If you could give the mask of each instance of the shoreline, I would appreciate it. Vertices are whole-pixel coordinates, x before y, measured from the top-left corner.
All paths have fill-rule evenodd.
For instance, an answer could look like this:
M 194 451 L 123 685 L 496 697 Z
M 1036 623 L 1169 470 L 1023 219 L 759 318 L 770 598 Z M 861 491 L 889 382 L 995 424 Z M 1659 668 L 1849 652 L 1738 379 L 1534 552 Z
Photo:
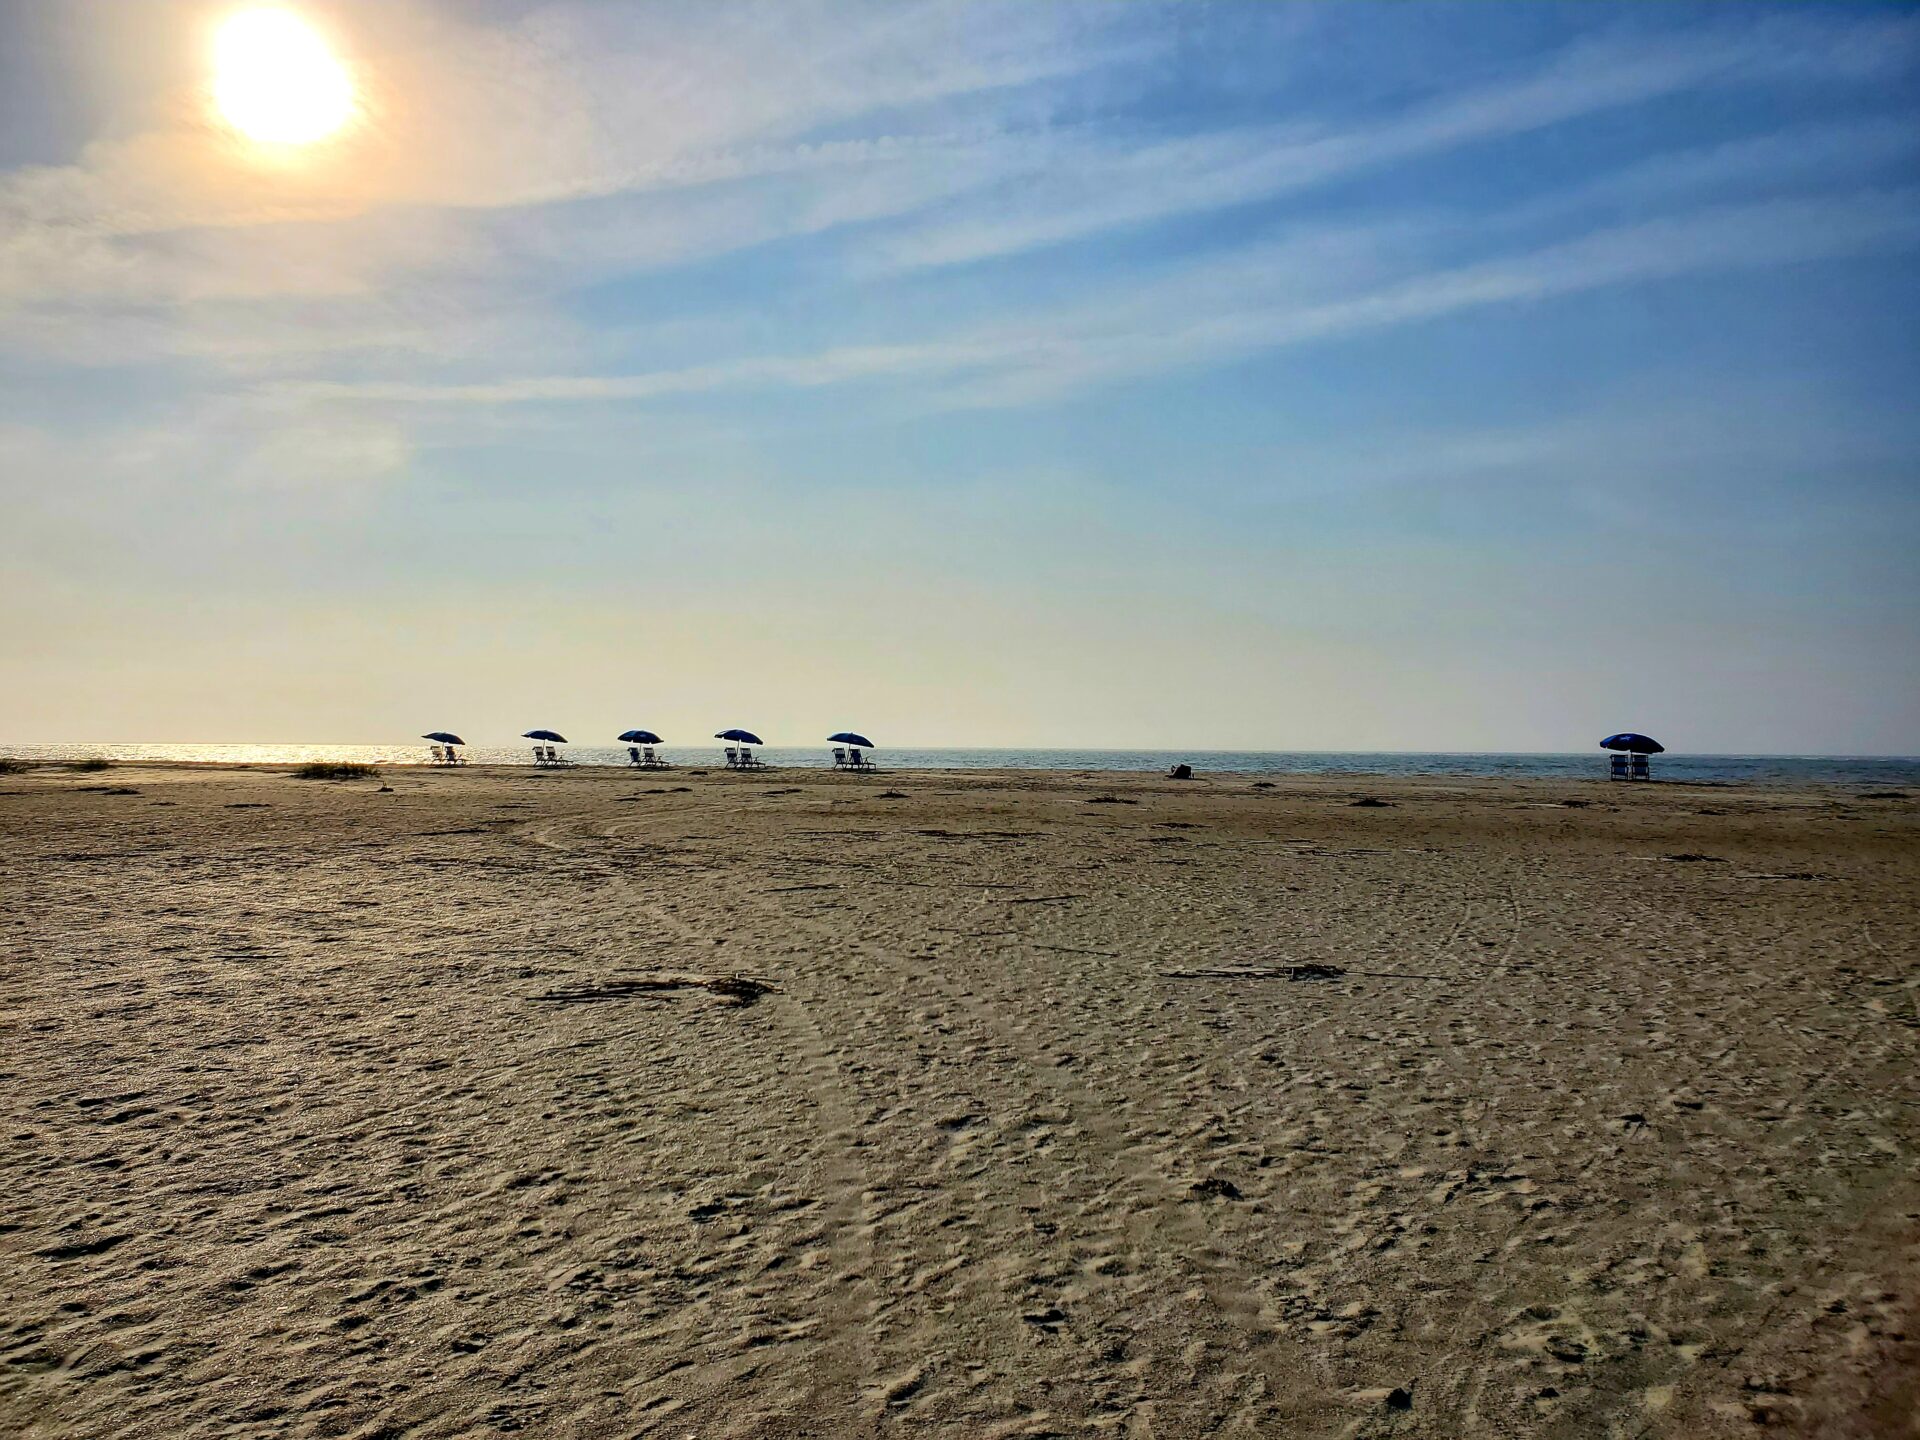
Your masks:
M 774 776 L 818 777 L 849 784 L 930 779 L 948 781 L 1062 781 L 1163 782 L 1170 787 L 1204 789 L 1208 784 L 1310 788 L 1363 781 L 1388 785 L 1485 787 L 1595 785 L 1629 792 L 1690 789 L 1729 790 L 1743 794 L 1856 792 L 1865 781 L 1757 781 L 1655 777 L 1640 781 L 1611 781 L 1601 765 L 1583 776 L 1497 775 L 1457 772 L 1196 770 L 1190 779 L 1177 781 L 1163 771 L 1030 766 L 942 768 L 922 765 L 849 772 L 827 765 L 767 765 L 751 770 L 730 769 L 723 763 L 676 763 L 656 770 L 620 764 L 567 764 L 544 766 L 528 762 L 468 762 L 455 766 L 416 761 L 360 761 L 382 772 L 483 777 L 623 777 L 636 780 L 672 777 L 763 779 Z M 19 770 L 0 773 L 0 780 L 39 774 L 79 775 L 141 770 L 295 775 L 308 761 L 145 759 L 112 759 L 95 768 L 86 759 L 18 758 Z M 1857 795 L 1854 799 L 1907 798 Z

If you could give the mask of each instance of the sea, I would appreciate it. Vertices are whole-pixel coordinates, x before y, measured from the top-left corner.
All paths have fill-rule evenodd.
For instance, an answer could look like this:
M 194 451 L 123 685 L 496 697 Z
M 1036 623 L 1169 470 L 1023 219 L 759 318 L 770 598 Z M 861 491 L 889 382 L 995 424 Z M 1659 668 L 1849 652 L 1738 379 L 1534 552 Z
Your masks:
M 1095 772 L 1165 772 L 1177 762 L 1192 765 L 1196 772 L 1327 775 L 1503 777 L 1581 780 L 1606 776 L 1606 752 L 1536 753 L 1048 749 L 880 749 L 869 752 L 882 771 L 1020 769 Z M 428 744 L 186 743 L 60 743 L 0 744 L 0 756 L 33 761 L 167 761 L 270 764 L 336 761 L 395 766 L 427 763 Z M 1920 788 L 1920 756 L 1723 755 L 1671 753 L 1652 757 L 1652 775 L 1660 780 L 1740 785 L 1830 785 L 1869 788 Z M 762 746 L 754 753 L 772 768 L 826 768 L 832 766 L 831 747 Z M 725 762 L 720 744 L 656 747 L 662 758 L 681 768 L 720 768 Z M 560 753 L 578 766 L 622 767 L 629 763 L 625 746 L 564 745 Z M 462 753 L 474 764 L 531 764 L 531 744 L 466 746 Z

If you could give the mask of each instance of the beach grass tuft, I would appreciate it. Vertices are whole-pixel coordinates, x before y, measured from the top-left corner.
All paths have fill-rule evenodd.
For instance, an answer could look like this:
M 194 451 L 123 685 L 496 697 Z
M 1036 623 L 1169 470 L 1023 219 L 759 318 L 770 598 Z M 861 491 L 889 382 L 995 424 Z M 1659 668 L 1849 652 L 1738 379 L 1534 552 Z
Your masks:
M 299 766 L 294 773 L 297 778 L 327 780 L 377 779 L 381 773 L 377 767 L 369 764 L 350 762 L 309 762 Z
M 30 767 L 26 761 L 10 757 L 0 757 L 0 775 L 12 775 L 25 773 Z
M 69 763 L 67 769 L 79 772 L 95 772 L 104 771 L 112 768 L 112 761 L 99 757 L 90 757 Z

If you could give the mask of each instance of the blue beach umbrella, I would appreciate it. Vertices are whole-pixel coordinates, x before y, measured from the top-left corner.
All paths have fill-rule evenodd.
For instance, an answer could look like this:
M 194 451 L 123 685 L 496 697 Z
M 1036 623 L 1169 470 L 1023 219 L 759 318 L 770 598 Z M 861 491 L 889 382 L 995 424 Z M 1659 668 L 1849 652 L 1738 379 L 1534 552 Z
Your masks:
M 850 732 L 840 732 L 827 737 L 829 743 L 840 743 L 868 749 L 877 748 L 871 741 L 860 735 Z
M 523 738 L 560 743 L 568 743 L 563 735 L 548 729 L 537 729 L 529 732 L 524 732 Z
M 717 733 L 714 738 L 750 745 L 760 745 L 764 743 L 759 737 L 746 730 L 736 728 Z
M 658 735 L 650 731 L 642 729 L 634 729 L 622 733 L 617 737 L 619 741 L 624 743 L 654 745 L 663 743 Z
M 449 732 L 429 732 L 421 737 L 433 741 L 453 745 L 465 745 L 464 741 L 458 736 Z
M 1633 732 L 1622 732 L 1603 739 L 1600 743 L 1600 748 L 1611 751 L 1650 755 L 1664 753 L 1665 746 L 1647 736 Z

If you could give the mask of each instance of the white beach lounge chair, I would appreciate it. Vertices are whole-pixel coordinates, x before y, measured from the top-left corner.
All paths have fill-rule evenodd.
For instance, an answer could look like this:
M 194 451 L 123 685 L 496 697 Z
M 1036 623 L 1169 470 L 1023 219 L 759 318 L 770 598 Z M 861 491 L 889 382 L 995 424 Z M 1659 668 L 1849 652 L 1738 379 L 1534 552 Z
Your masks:
M 657 756 L 653 746 L 644 746 L 641 764 L 646 768 L 663 768 L 666 763 Z

